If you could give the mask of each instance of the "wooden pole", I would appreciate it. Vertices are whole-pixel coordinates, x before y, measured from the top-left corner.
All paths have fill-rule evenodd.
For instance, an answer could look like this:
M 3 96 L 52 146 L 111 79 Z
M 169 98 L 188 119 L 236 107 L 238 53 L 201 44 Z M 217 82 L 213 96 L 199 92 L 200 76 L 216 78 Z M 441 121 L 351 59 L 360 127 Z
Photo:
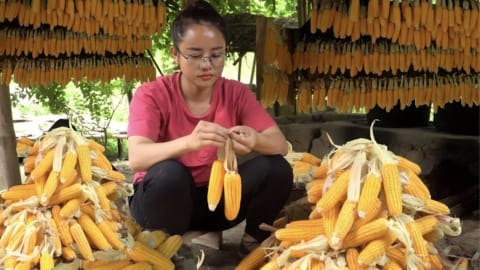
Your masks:
M 4 84 L 0 84 L 0 190 L 7 188 L 13 185 L 20 184 L 21 180 L 19 167 L 19 163 L 16 151 L 16 137 L 13 124 L 9 86 Z

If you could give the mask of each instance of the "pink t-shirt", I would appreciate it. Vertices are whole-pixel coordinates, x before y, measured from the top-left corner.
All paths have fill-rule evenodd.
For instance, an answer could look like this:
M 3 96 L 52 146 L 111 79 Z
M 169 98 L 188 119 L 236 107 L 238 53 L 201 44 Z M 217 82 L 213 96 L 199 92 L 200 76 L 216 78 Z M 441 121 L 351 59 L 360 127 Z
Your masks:
M 137 89 L 131 102 L 128 123 L 128 136 L 145 136 L 156 142 L 169 141 L 190 134 L 200 120 L 214 122 L 228 128 L 238 125 L 246 125 L 258 131 L 262 131 L 277 124 L 260 104 L 248 86 L 237 81 L 220 78 L 215 82 L 210 106 L 207 112 L 201 116 L 196 116 L 191 113 L 182 95 L 180 87 L 180 71 L 171 75 L 158 77 L 156 81 L 144 83 Z M 212 163 L 216 158 L 217 149 L 213 147 L 207 147 L 186 154 L 178 159 L 190 169 L 197 186 L 206 185 L 208 181 Z M 141 181 L 146 172 L 137 172 L 134 177 L 134 182 Z

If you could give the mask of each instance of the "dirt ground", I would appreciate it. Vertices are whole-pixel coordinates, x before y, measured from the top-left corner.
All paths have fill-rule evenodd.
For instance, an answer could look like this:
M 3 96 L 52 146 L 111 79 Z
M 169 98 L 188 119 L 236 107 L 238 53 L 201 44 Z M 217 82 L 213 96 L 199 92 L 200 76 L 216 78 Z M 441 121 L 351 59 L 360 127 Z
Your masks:
M 240 260 L 238 253 L 240 240 L 243 233 L 245 224 L 242 223 L 237 226 L 223 232 L 223 242 L 219 250 L 195 244 L 186 244 L 191 248 L 194 258 L 204 253 L 205 258 L 200 270 L 233 270 Z M 462 218 L 462 234 L 457 237 L 446 237 L 439 242 L 438 246 L 441 250 L 448 251 L 453 257 L 458 256 L 464 256 L 468 258 L 473 258 L 470 262 L 469 269 L 480 270 L 480 236 L 480 212 L 477 210 L 470 215 Z M 122 161 L 113 163 L 116 168 L 127 176 L 127 179 L 131 179 L 132 173 L 126 161 Z

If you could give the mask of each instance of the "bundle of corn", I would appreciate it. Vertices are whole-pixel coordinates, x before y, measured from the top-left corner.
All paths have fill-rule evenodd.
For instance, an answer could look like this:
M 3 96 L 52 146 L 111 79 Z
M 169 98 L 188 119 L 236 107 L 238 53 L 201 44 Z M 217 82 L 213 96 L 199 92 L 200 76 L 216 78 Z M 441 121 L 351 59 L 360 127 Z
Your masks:
M 136 80 L 147 81 L 156 78 L 156 72 L 151 59 L 140 56 L 117 55 L 108 58 L 86 57 L 74 57 L 67 59 L 40 58 L 32 59 L 21 59 L 12 66 L 13 61 L 3 60 L 0 64 L 2 72 L 0 78 L 0 82 L 7 84 L 9 83 L 12 75 L 17 83 L 22 86 L 34 85 L 39 87 L 40 85 L 47 86 L 54 82 L 64 86 L 71 81 L 78 83 L 86 78 L 90 81 L 94 81 L 107 82 L 119 77 L 123 77 L 128 81 Z
M 116 265 L 115 269 L 136 263 L 147 263 L 155 269 L 174 269 L 173 262 L 169 259 L 178 249 L 182 239 L 177 235 L 167 236 L 161 232 L 153 232 L 149 235 L 139 234 L 139 228 L 130 222 L 125 222 L 129 217 L 128 207 L 126 201 L 132 190 L 131 184 L 126 182 L 125 175 L 112 169 L 112 165 L 104 154 L 105 148 L 94 141 L 87 139 L 72 129 L 68 128 L 57 128 L 47 133 L 32 144 L 24 139 L 19 140 L 18 145 L 25 144 L 29 146 L 27 150 L 28 156 L 24 159 L 26 179 L 24 184 L 13 186 L 1 192 L 1 230 L 0 245 L 1 261 L 5 269 L 53 269 L 53 265 L 68 264 L 83 265 L 83 269 L 92 264 Z
M 379 144 L 373 138 L 373 122 L 370 133 L 371 139 L 356 139 L 339 146 L 332 143 L 335 148 L 320 165 L 324 173 L 317 179 L 309 182 L 306 189 L 313 206 L 309 219 L 291 221 L 283 228 L 276 230 L 274 236 L 281 242 L 277 247 L 269 249 L 268 262 L 263 264 L 262 269 L 346 269 L 377 268 L 386 269 L 448 269 L 457 264 L 468 262 L 464 256 L 457 260 L 450 260 L 438 247 L 437 240 L 445 236 L 458 236 L 461 232 L 460 220 L 449 216 L 449 207 L 441 202 L 431 198 L 429 190 L 419 177 L 422 168 L 411 161 L 388 150 L 387 146 Z
M 384 39 L 373 44 L 364 40 L 353 42 L 334 40 L 324 40 L 306 43 L 301 41 L 296 44 L 295 51 L 293 55 L 293 70 L 308 70 L 310 74 L 329 74 L 334 75 L 338 73 L 351 75 L 349 77 L 355 77 L 358 73 L 363 71 L 366 74 L 374 74 L 380 76 L 384 73 L 391 72 L 394 76 L 401 72 L 406 73 L 411 70 L 420 72 L 425 71 L 437 73 L 440 69 L 451 73 L 453 70 L 462 71 L 468 74 L 480 71 L 480 48 L 478 47 L 469 49 L 468 51 L 462 48 L 443 48 L 434 43 L 424 48 L 417 48 L 411 44 L 395 43 Z
M 480 5 L 477 0 L 467 0 L 463 1 L 445 0 L 438 1 L 424 0 L 405 1 L 395 0 L 347 1 L 323 0 L 313 1 L 310 24 L 310 32 L 314 33 L 319 29 L 323 34 L 331 28 L 335 37 L 343 39 L 349 38 L 353 41 L 359 40 L 361 36 L 369 36 L 374 44 L 379 38 L 385 38 L 403 45 L 415 45 L 415 49 L 424 49 L 433 41 L 442 49 L 453 48 L 463 50 L 469 55 L 471 48 L 479 48 L 480 31 L 476 31 L 480 26 Z
M 66 0 L 58 1 L 50 0 L 46 1 L 42 4 L 42 0 L 36 0 L 28 2 L 12 0 L 13 1 L 0 1 L 0 23 L 12 22 L 17 20 L 19 25 L 26 27 L 31 27 L 36 30 L 42 25 L 49 25 L 51 29 L 60 26 L 65 28 L 74 32 L 84 32 L 89 36 L 102 32 L 109 35 L 133 37 L 134 36 L 149 36 L 156 32 L 161 33 L 163 28 L 166 24 L 166 10 L 165 3 L 159 0 L 129 1 L 73 0 Z
M 287 74 L 291 74 L 293 70 L 292 61 L 291 55 L 286 42 L 282 37 L 281 32 L 280 26 L 275 24 L 271 18 L 267 20 L 266 32 L 263 49 L 264 50 L 263 59 L 263 66 L 273 66 L 279 70 Z
M 0 29 L 0 54 L 7 56 L 12 56 L 31 55 L 32 58 L 36 58 L 42 55 L 46 57 L 52 57 L 57 58 L 64 55 L 69 58 L 72 55 L 78 55 L 82 52 L 85 54 L 95 54 L 101 56 L 108 54 L 124 53 L 129 56 L 143 54 L 145 50 L 151 50 L 152 44 L 149 36 L 136 37 L 124 36 L 113 37 L 103 33 L 100 33 L 90 36 L 83 32 L 72 32 L 64 28 L 46 29 L 33 29 L 22 27 L 5 27 Z
M 260 100 L 263 107 L 268 108 L 273 106 L 277 102 L 281 105 L 286 105 L 289 88 L 289 80 L 286 74 L 271 66 L 266 66 L 263 70 L 263 83 L 260 90 Z
M 228 138 L 224 149 L 219 149 L 217 159 L 213 162 L 208 186 L 207 197 L 208 206 L 210 211 L 215 211 L 216 208 L 223 194 L 224 200 L 224 211 L 225 217 L 229 220 L 234 220 L 237 216 L 240 209 L 240 205 L 242 192 L 242 186 L 241 177 L 238 171 L 238 166 L 236 157 L 230 137 Z

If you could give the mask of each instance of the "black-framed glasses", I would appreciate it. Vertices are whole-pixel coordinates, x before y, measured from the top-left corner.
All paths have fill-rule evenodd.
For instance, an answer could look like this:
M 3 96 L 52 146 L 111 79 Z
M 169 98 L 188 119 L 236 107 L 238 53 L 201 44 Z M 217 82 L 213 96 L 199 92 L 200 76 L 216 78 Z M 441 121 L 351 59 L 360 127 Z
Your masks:
M 204 56 L 200 54 L 196 55 L 197 54 L 186 55 L 182 53 L 181 52 L 177 47 L 176 50 L 186 61 L 191 63 L 191 64 L 200 66 L 203 63 L 208 63 L 212 65 L 214 67 L 218 67 L 224 64 L 225 54 L 226 53 L 214 53 L 209 56 Z

